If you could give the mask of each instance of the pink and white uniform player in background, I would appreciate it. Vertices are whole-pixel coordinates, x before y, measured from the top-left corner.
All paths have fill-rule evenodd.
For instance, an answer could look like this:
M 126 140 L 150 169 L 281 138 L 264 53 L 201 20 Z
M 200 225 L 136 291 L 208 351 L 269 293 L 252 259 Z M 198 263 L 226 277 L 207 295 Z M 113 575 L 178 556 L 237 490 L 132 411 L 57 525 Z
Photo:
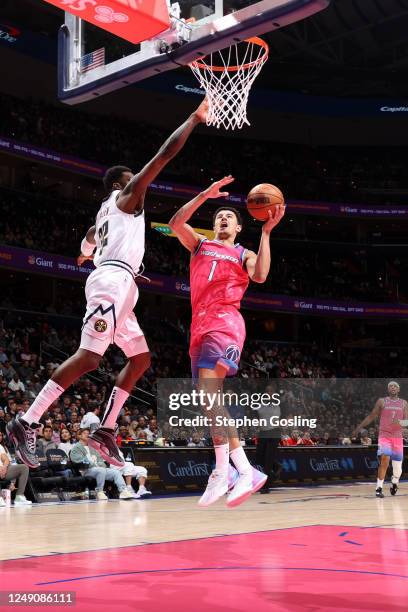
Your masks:
M 193 378 L 198 379 L 200 387 L 213 394 L 221 389 L 223 379 L 236 373 L 245 338 L 245 323 L 239 311 L 242 298 L 251 280 L 258 283 L 264 283 L 269 273 L 271 260 L 269 240 L 272 229 L 279 223 L 285 212 L 284 205 L 278 206 L 263 225 L 259 249 L 257 254 L 234 242 L 242 229 L 242 221 L 239 211 L 226 205 L 218 209 L 213 218 L 215 236 L 212 241 L 199 234 L 187 223 L 195 211 L 208 199 L 229 196 L 221 190 L 234 180 L 230 175 L 212 185 L 187 204 L 180 208 L 168 223 L 181 242 L 191 252 L 190 276 L 192 315 L 190 350 Z M 227 499 L 227 506 L 232 507 L 241 503 L 264 484 L 267 476 L 252 468 L 240 443 L 236 430 L 216 432 L 212 429 L 216 460 L 216 466 L 210 477 L 206 490 L 199 502 L 199 506 L 207 506 L 213 503 L 228 491 L 234 485 Z M 237 469 L 235 483 L 228 483 L 229 456 Z
M 391 495 L 396 495 L 398 488 L 398 484 L 402 473 L 403 451 L 403 444 L 402 427 L 408 427 L 408 406 L 406 400 L 399 398 L 400 387 L 397 382 L 391 381 L 388 385 L 388 397 L 378 399 L 372 411 L 359 425 L 354 431 L 352 435 L 354 437 L 365 427 L 377 418 L 380 418 L 378 442 L 378 450 L 377 454 L 380 459 L 378 470 L 378 476 L 376 490 L 376 497 L 384 498 L 383 485 L 387 470 L 391 458 L 392 462 L 393 472 L 390 489 Z

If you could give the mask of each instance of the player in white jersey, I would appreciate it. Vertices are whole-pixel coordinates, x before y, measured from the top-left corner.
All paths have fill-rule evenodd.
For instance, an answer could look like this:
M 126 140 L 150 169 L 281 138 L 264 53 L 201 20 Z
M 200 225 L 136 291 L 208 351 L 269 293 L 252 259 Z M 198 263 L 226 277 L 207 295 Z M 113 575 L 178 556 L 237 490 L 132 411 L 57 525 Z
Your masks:
M 354 437 L 366 426 L 379 417 L 378 455 L 379 459 L 378 475 L 376 489 L 376 497 L 383 498 L 383 485 L 387 470 L 391 458 L 393 471 L 390 490 L 391 495 L 396 495 L 398 488 L 398 484 L 402 473 L 403 451 L 403 446 L 402 427 L 408 427 L 408 406 L 406 400 L 399 398 L 400 387 L 397 382 L 391 381 L 388 385 L 388 397 L 378 399 L 372 411 L 359 425 L 353 432 L 352 436 Z
M 7 428 L 10 437 L 14 443 L 17 454 L 24 463 L 33 468 L 39 465 L 35 452 L 36 434 L 40 418 L 52 403 L 73 383 L 84 374 L 97 368 L 101 359 L 109 345 L 113 343 L 120 347 L 128 358 L 126 365 L 119 374 L 107 403 L 100 427 L 89 437 L 89 443 L 111 464 L 121 467 L 123 463 L 113 435 L 116 420 L 123 405 L 137 381 L 150 365 L 150 354 L 145 338 L 133 312 L 138 296 L 138 290 L 135 279 L 143 260 L 145 238 L 144 201 L 147 188 L 165 166 L 182 148 L 195 126 L 206 121 L 208 104 L 205 99 L 195 112 L 171 135 L 151 161 L 137 175 L 125 166 L 114 166 L 105 173 L 104 185 L 108 194 L 97 215 L 95 225 L 90 228 L 82 242 L 79 263 L 94 256 L 95 269 L 88 278 L 85 290 L 87 306 L 83 324 L 80 346 L 76 353 L 58 367 L 24 415 L 13 420 Z

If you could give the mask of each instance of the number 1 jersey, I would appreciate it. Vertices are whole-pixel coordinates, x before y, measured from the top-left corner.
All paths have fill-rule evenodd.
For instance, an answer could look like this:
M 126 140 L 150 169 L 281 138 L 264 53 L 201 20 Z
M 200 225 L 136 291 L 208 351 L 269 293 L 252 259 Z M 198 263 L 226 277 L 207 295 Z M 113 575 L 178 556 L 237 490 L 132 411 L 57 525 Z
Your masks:
M 143 260 L 145 248 L 145 224 L 144 211 L 134 214 L 125 213 L 118 208 L 116 202 L 121 190 L 114 190 L 111 194 L 103 203 L 97 215 L 95 224 L 96 230 L 95 234 L 96 246 L 94 261 L 96 268 L 106 262 L 125 263 L 137 274 Z
M 192 311 L 193 317 L 203 310 L 221 309 L 227 307 L 233 307 L 239 310 L 241 301 L 249 283 L 248 273 L 243 266 L 244 247 L 238 245 L 230 246 L 216 240 L 202 239 L 196 251 L 191 257 L 190 270 L 190 280 Z

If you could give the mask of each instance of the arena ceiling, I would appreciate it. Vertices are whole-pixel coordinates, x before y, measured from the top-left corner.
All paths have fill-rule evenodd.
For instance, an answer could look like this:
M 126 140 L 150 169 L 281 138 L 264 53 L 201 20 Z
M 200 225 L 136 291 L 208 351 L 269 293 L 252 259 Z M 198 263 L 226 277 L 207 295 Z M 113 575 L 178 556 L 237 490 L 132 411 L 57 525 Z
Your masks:
M 260 80 L 263 86 L 268 85 L 276 89 L 297 91 L 311 94 L 345 96 L 387 96 L 406 97 L 408 92 L 408 0 L 332 0 L 331 7 L 309 19 L 266 36 L 271 48 L 271 59 L 263 70 Z M 62 15 L 61 11 L 40 0 L 2 0 L 1 18 L 52 37 L 56 36 Z

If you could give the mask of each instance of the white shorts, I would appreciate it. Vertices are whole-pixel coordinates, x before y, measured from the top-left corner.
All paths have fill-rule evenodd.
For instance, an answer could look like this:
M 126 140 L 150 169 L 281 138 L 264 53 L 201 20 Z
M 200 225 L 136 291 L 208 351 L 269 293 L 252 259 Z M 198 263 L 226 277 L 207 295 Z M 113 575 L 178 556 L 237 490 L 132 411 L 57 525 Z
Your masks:
M 141 477 L 147 478 L 147 470 L 145 467 L 141 466 L 137 466 L 130 462 L 125 462 L 125 465 L 121 468 L 119 468 L 119 470 L 123 476 L 130 476 L 135 477 L 137 480 Z
M 87 280 L 85 290 L 87 305 L 86 313 L 83 321 L 80 348 L 88 350 L 101 355 L 105 353 L 110 344 L 114 343 L 122 350 L 128 358 L 149 351 L 146 340 L 133 311 L 138 298 L 138 288 L 131 274 L 123 269 L 112 266 L 100 266 L 91 273 Z

